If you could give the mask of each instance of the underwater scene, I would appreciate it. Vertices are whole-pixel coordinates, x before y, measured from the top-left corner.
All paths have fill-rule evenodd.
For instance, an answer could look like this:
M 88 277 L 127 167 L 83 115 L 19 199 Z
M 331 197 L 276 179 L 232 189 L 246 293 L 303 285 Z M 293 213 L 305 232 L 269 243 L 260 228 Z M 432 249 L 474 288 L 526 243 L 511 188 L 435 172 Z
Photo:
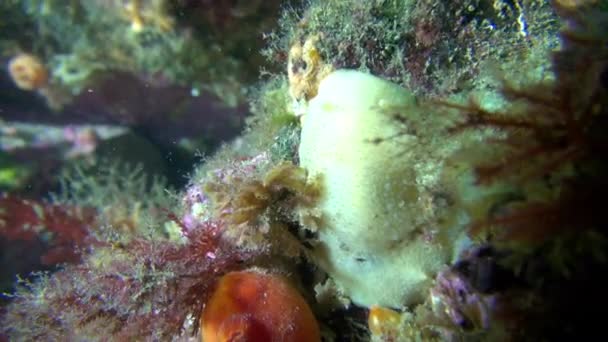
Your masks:
M 425 341 L 576 341 L 606 335 L 608 248 L 607 209 L 608 177 L 608 0 L 0 0 L 0 341 L 202 341 L 206 342 Z

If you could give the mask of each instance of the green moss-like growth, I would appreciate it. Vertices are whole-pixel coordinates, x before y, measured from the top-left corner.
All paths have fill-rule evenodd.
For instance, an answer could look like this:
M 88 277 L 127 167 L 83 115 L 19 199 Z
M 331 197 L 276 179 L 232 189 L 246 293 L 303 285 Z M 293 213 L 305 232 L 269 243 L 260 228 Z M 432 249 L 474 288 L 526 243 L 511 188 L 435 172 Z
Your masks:
M 533 60 L 534 69 L 524 71 L 537 73 L 547 67 L 546 52 L 558 44 L 555 35 L 558 25 L 548 3 L 544 1 L 465 0 L 445 2 L 429 0 L 419 1 L 402 0 L 380 1 L 358 1 L 352 0 L 324 1 L 310 0 L 305 7 L 286 12 L 281 21 L 281 30 L 273 36 L 272 44 L 264 53 L 272 60 L 280 60 L 294 43 L 302 42 L 311 36 L 321 36 L 317 47 L 324 60 L 335 68 L 360 69 L 407 87 L 419 94 L 448 94 L 482 87 L 491 82 L 494 74 L 483 71 L 498 58 L 509 61 L 501 66 L 509 71 L 521 68 L 522 61 Z
M 248 123 L 248 132 L 252 145 L 259 150 L 264 150 L 270 148 L 273 159 L 278 161 L 283 160 L 292 160 L 298 145 L 299 137 L 299 130 L 298 119 L 290 109 L 290 100 L 288 89 L 287 79 L 283 76 L 274 76 L 261 86 L 253 96 L 254 100 L 250 103 L 253 114 Z
M 169 191 L 166 182 L 162 177 L 148 175 L 142 167 L 109 160 L 104 160 L 93 166 L 82 163 L 76 164 L 65 170 L 60 178 L 60 192 L 53 195 L 54 202 L 62 205 L 93 209 L 97 211 L 96 227 L 92 233 L 98 239 L 104 241 L 126 242 L 137 236 L 156 237 L 164 237 L 169 233 L 163 230 L 164 223 L 169 219 L 163 211 L 176 206 L 175 200 Z
M 243 85 L 254 81 L 262 61 L 260 58 L 251 58 L 262 43 L 257 34 L 273 23 L 278 10 L 277 1 L 265 2 L 247 9 L 217 3 L 209 4 L 209 9 L 162 0 L 110 1 L 79 1 L 28 0 L 20 2 L 10 1 L 2 6 L 7 34 L 0 34 L 0 44 L 6 57 L 24 51 L 38 55 L 49 67 L 55 88 L 60 87 L 74 96 L 110 73 L 120 71 L 133 73 L 151 83 L 165 84 L 172 83 L 208 91 L 221 98 L 228 105 L 235 106 L 244 102 Z M 4 13 L 16 14 L 10 17 Z
M 3 191 L 18 191 L 23 189 L 27 185 L 27 181 L 33 173 L 32 166 L 30 165 L 23 165 L 14 160 L 11 156 L 4 152 L 0 151 L 0 173 L 0 189 Z

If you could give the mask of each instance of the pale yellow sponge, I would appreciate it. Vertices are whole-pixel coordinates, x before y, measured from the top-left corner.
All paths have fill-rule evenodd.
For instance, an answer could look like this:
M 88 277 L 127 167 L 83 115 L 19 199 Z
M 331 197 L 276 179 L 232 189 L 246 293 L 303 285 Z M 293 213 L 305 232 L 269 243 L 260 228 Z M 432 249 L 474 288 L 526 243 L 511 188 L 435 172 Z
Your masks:
M 412 163 L 424 157 L 416 154 L 417 138 L 406 133 L 407 127 L 397 125 L 394 118 L 395 110 L 406 111 L 402 116 L 416 120 L 422 115 L 414 97 L 401 87 L 366 73 L 349 70 L 339 70 L 330 74 L 320 83 L 317 95 L 310 101 L 302 123 L 301 143 L 299 153 L 301 166 L 307 169 L 312 176 L 320 176 L 325 190 L 319 205 L 322 219 L 318 232 L 320 241 L 315 247 L 314 254 L 320 266 L 326 270 L 346 296 L 359 305 L 395 307 L 411 304 L 422 300 L 435 274 L 446 263 L 450 250 L 430 241 L 418 219 L 424 210 Z

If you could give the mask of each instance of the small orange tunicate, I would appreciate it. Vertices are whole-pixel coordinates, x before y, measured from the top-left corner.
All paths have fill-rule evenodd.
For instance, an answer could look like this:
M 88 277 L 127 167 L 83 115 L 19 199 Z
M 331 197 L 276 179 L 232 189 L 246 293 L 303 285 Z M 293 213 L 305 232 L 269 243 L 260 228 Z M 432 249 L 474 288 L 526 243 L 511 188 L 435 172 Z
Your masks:
M 371 306 L 368 317 L 368 326 L 372 334 L 381 336 L 386 335 L 391 335 L 391 333 L 396 332 L 399 327 L 401 320 L 401 314 L 396 311 L 378 306 Z
M 36 90 L 45 87 L 48 81 L 48 71 L 42 62 L 36 57 L 32 55 L 24 53 L 22 53 L 13 57 L 8 64 L 8 70 L 11 77 L 14 82 L 20 89 L 27 90 Z
M 262 341 L 278 341 L 311 342 L 320 341 L 320 334 L 317 322 L 308 304 L 295 288 L 289 284 L 284 277 L 251 270 L 229 273 L 220 279 L 214 292 L 204 308 L 201 318 L 202 341 L 211 342 L 245 341 L 249 342 Z

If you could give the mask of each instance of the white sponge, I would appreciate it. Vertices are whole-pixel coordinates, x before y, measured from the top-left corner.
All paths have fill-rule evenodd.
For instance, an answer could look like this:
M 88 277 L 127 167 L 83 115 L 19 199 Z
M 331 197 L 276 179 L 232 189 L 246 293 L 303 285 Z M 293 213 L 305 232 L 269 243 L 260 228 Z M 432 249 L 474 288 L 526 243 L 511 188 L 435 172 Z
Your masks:
M 408 162 L 416 153 L 407 149 L 415 144 L 415 137 L 404 133 L 394 119 L 395 110 L 408 111 L 401 114 L 406 118 L 421 115 L 413 96 L 401 87 L 368 74 L 350 70 L 337 70 L 320 82 L 318 95 L 311 100 L 303 121 L 299 153 L 301 165 L 314 175 L 320 174 L 325 191 L 319 207 L 324 218 L 319 231 L 319 242 L 314 251 L 319 263 L 332 277 L 337 285 L 357 304 L 366 306 L 377 305 L 396 307 L 420 301 L 434 275 L 445 263 L 448 253 L 438 245 L 427 243 L 414 221 L 420 206 L 414 171 Z

